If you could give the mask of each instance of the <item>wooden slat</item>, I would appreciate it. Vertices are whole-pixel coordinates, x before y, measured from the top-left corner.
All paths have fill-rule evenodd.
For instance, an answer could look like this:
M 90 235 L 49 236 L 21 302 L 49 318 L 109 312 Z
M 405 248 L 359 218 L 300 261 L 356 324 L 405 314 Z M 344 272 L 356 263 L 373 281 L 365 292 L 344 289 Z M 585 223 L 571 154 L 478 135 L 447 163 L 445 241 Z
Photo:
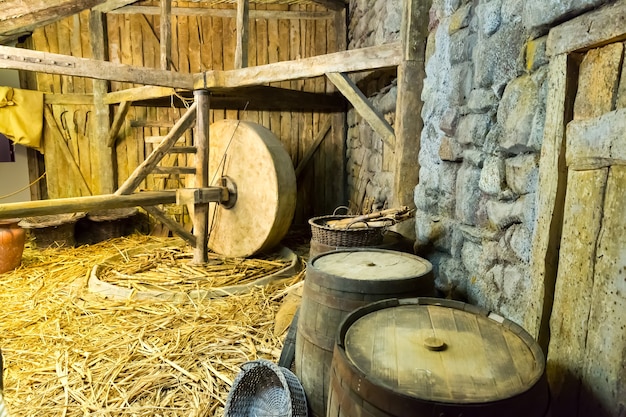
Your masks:
M 194 75 L 196 89 L 219 87 L 232 87 L 256 85 L 287 80 L 295 80 L 323 75 L 327 73 L 338 72 L 348 72 L 368 70 L 397 66 L 401 62 L 402 54 L 402 49 L 399 43 L 392 43 L 379 46 L 370 47 L 334 53 L 302 59 L 228 71 L 208 71 L 202 74 Z
M 565 162 L 565 126 L 567 113 L 571 119 L 571 108 L 574 99 L 568 94 L 568 83 L 573 81 L 567 79 L 568 57 L 564 54 L 552 59 L 549 66 L 547 110 L 539 169 L 538 187 L 541 191 L 538 196 L 537 207 L 537 223 L 532 242 L 530 269 L 532 299 L 536 300 L 535 309 L 529 316 L 529 320 L 523 326 L 533 337 L 537 338 L 542 348 L 546 353 L 549 337 L 549 322 L 552 306 L 558 259 L 558 249 L 560 241 L 564 198 L 567 174 Z
M 136 2 L 136 0 L 108 0 L 104 2 L 104 3 L 94 7 L 94 10 L 105 13 L 108 13 L 120 8 Z
M 626 167 L 614 166 L 609 169 L 603 213 L 602 226 L 596 246 L 593 289 L 591 296 L 591 307 L 588 322 L 588 332 L 586 336 L 585 358 L 576 365 L 581 367 L 587 395 L 579 397 L 579 416 L 588 416 L 597 415 L 600 408 L 608 415 L 617 416 L 623 411 L 626 388 L 623 383 L 624 367 L 619 365 L 626 363 L 626 331 L 623 330 L 626 307 L 626 298 L 623 293 L 626 288 L 626 246 L 623 241 L 626 234 L 626 217 L 623 212 L 626 205 Z
M 72 57 L 59 54 L 55 54 L 5 46 L 0 46 L 0 68 L 43 72 L 51 74 L 59 74 L 86 77 L 95 79 L 128 82 L 149 85 L 155 85 L 187 89 L 193 89 L 194 77 L 190 74 L 186 74 L 139 67 L 91 59 Z
M 296 176 L 298 179 L 301 174 L 321 144 L 324 139 L 327 135 L 331 127 L 332 118 L 329 115 L 320 130 L 319 130 L 313 143 L 306 152 L 301 160 L 295 170 Z
M 356 85 L 350 79 L 346 74 L 340 73 L 327 73 L 326 75 L 333 83 L 352 104 L 357 112 L 361 115 L 381 138 L 392 151 L 395 145 L 395 134 L 393 129 L 378 110 L 373 107 L 369 101 Z
M 52 110 L 49 105 L 44 105 L 44 119 L 49 127 L 53 139 L 65 161 L 67 166 L 72 171 L 73 179 L 77 182 L 81 195 L 91 195 L 92 193 L 80 169 L 76 163 L 68 147 L 66 142 L 60 133 L 61 131 L 57 123 Z
M 193 175 L 196 173 L 196 169 L 192 167 L 168 166 L 156 166 L 152 171 L 152 173 L 157 174 L 166 174 L 170 175 L 172 174 L 189 175 Z M 172 153 L 168 151 L 167 153 Z
M 584 14 L 552 29 L 548 36 L 546 49 L 547 55 L 554 56 L 560 54 L 584 50 L 614 42 L 620 40 L 626 39 L 626 34 L 624 30 L 624 23 L 626 20 L 626 0 L 619 0 L 619 1 L 592 12 Z
M 608 169 L 585 171 L 568 171 L 567 192 L 564 211 L 563 236 L 560 246 L 560 253 L 554 303 L 550 325 L 551 334 L 547 360 L 547 373 L 553 400 L 553 412 L 557 415 L 581 415 L 577 413 L 579 395 L 581 395 L 582 367 L 584 363 L 591 305 L 592 290 L 594 285 L 594 266 L 596 255 L 596 246 L 601 227 L 605 191 Z
M 257 10 L 253 9 L 248 12 L 251 19 L 274 19 L 297 20 L 322 20 L 333 19 L 334 12 L 325 11 L 321 12 L 279 10 Z M 175 16 L 204 16 L 209 17 L 232 18 L 236 18 L 236 10 L 230 9 L 202 8 L 172 7 L 171 13 Z M 110 12 L 109 14 L 129 14 L 160 15 L 159 7 L 147 6 L 127 6 Z
M 165 155 L 168 149 L 184 134 L 186 130 L 192 126 L 196 116 L 196 102 L 188 110 L 182 118 L 178 120 L 170 132 L 160 145 L 142 162 L 126 181 L 115 193 L 117 195 L 128 194 L 132 193 L 141 182 L 156 166 Z

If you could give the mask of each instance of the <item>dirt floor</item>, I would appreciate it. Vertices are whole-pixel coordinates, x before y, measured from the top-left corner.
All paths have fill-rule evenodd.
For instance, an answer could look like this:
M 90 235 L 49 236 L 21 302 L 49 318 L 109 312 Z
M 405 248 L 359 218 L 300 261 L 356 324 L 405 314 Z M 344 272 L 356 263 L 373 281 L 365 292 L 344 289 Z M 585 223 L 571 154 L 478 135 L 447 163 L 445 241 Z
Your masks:
M 182 302 L 156 301 L 139 301 L 136 296 L 145 288 L 136 287 L 127 298 L 107 297 L 90 290 L 89 280 L 94 265 L 105 264 L 119 276 L 135 276 L 129 270 L 111 264 L 113 258 L 127 266 L 132 262 L 141 262 L 130 255 L 143 248 L 145 252 L 185 247 L 178 239 L 135 235 L 88 246 L 39 250 L 26 245 L 21 268 L 0 275 L 0 345 L 5 361 L 4 396 L 10 416 L 220 416 L 232 382 L 243 363 L 260 357 L 278 362 L 293 308 L 279 311 L 289 290 L 297 287 L 304 275 L 302 258 L 298 259 L 300 270 L 261 286 L 252 284 L 239 294 L 217 297 L 190 297 Z M 147 266 L 145 257 L 142 273 L 148 273 L 160 288 L 171 289 L 172 265 L 163 271 Z M 239 268 L 215 257 L 210 263 L 223 270 L 232 267 L 233 275 L 239 278 L 253 268 L 242 264 L 243 260 L 234 260 Z M 191 284 L 180 281 L 184 273 L 179 273 L 177 291 L 188 291 L 189 285 L 202 290 L 205 282 L 196 278 Z M 307 249 L 299 239 L 295 239 L 296 253 L 306 255 Z M 177 261 L 187 268 L 187 258 L 183 257 Z M 222 280 L 219 285 L 228 286 L 233 283 Z M 271 264 L 272 260 L 265 257 L 263 262 Z

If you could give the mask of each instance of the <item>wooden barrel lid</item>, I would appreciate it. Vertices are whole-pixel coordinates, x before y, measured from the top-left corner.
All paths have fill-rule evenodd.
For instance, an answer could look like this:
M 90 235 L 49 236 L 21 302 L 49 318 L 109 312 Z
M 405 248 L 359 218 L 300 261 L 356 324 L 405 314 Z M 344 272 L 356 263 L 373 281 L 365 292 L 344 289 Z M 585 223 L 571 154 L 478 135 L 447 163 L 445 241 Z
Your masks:
M 346 355 L 356 368 L 377 384 L 398 392 L 423 400 L 459 404 L 482 403 L 506 399 L 527 391 L 536 384 L 543 374 L 545 365 L 543 355 L 534 341 L 522 328 L 496 315 L 476 314 L 479 310 L 463 303 L 441 300 L 427 304 L 407 302 L 388 308 L 381 308 L 363 315 L 350 324 L 348 318 L 343 338 Z
M 328 274 L 354 280 L 393 280 L 424 275 L 432 270 L 432 265 L 424 259 L 413 255 L 389 250 L 371 249 L 362 250 L 343 250 L 324 253 L 311 261 L 312 267 Z
M 210 185 L 220 186 L 220 177 L 225 176 L 236 185 L 236 201 L 232 207 L 228 208 L 224 205 L 210 204 L 209 227 L 210 233 L 209 248 L 215 252 L 226 256 L 237 257 L 245 257 L 273 247 L 283 238 L 291 224 L 296 204 L 296 179 L 292 161 L 282 144 L 271 131 L 256 123 L 233 120 L 222 120 L 211 125 L 209 129 L 210 135 L 209 165 Z

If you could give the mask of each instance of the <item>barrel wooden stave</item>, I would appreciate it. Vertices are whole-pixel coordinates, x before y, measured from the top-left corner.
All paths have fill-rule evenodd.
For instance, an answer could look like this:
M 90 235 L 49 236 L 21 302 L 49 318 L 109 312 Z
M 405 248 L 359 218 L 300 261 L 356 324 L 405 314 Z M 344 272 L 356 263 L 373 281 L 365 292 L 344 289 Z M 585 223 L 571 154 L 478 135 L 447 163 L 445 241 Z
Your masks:
M 428 296 L 434 294 L 432 267 L 428 262 L 414 255 L 381 249 L 357 249 L 335 251 L 321 254 L 312 259 L 305 281 L 296 338 L 295 371 L 305 390 L 312 414 L 319 417 L 325 415 L 330 379 L 330 371 L 337 330 L 342 320 L 352 311 L 370 303 L 384 299 L 423 296 Z M 331 256 L 352 252 L 370 252 L 381 257 L 385 255 L 399 257 L 397 259 L 423 263 L 420 275 L 388 280 L 355 280 L 328 273 L 315 268 L 315 260 L 325 256 Z
M 423 416 L 456 417 L 493 417 L 506 415 L 508 417 L 550 417 L 550 396 L 545 373 L 545 362 L 539 348 L 529 335 L 520 327 L 505 319 L 502 323 L 503 327 L 520 337 L 526 343 L 532 344 L 531 349 L 538 359 L 537 366 L 541 368 L 541 375 L 525 390 L 509 397 L 496 400 L 474 403 L 459 403 L 435 401 L 410 395 L 397 389 L 391 389 L 371 375 L 367 374 L 354 365 L 346 353 L 343 343 L 348 330 L 359 318 L 383 308 L 392 308 L 401 304 L 396 300 L 384 300 L 364 307 L 350 314 L 342 323 L 334 350 L 330 376 L 330 387 L 327 412 L 327 417 L 354 416 L 393 417 L 419 417 Z M 455 301 L 423 298 L 412 300 L 405 299 L 400 303 L 410 303 L 414 302 L 460 308 L 473 314 L 485 314 L 485 310 Z

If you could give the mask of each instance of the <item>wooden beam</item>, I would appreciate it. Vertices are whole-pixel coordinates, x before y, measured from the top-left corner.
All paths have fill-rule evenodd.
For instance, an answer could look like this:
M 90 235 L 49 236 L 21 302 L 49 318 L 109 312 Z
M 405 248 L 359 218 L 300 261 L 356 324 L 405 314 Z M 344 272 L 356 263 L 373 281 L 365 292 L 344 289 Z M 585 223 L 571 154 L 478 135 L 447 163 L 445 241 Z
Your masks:
M 553 303 L 558 264 L 559 247 L 561 239 L 565 193 L 567 184 L 567 170 L 565 160 L 565 127 L 572 115 L 573 100 L 570 83 L 576 83 L 576 77 L 568 81 L 568 58 L 565 53 L 552 59 L 549 65 L 547 108 L 539 169 L 538 188 L 539 192 L 536 206 L 537 220 L 533 236 L 530 267 L 531 287 L 531 297 L 534 308 L 527 323 L 523 323 L 524 328 L 537 340 L 545 353 L 548 347 L 550 330 L 549 325 Z
M 126 116 L 130 108 L 131 102 L 125 101 L 121 103 L 116 112 L 110 129 L 108 133 L 107 142 L 107 147 L 114 147 L 117 139 L 117 136 L 124 122 Z
M 299 163 L 295 170 L 296 178 L 299 178 L 302 173 L 328 133 L 330 131 L 332 122 L 332 117 L 328 116 L 326 120 L 318 132 L 316 137 L 312 145 L 306 152 Z
M 94 10 L 104 13 L 108 13 L 133 3 L 138 0 L 108 0 L 104 2 L 104 3 L 94 7 Z
M 197 150 L 195 158 L 195 187 L 200 189 L 209 187 L 209 126 L 210 122 L 209 115 L 209 95 L 208 91 L 198 90 L 194 92 L 195 104 L 197 108 L 196 126 L 194 144 Z M 208 262 L 208 238 L 209 208 L 208 204 L 200 203 L 193 206 L 193 231 L 196 241 L 193 252 L 193 263 L 200 264 Z
M 171 0 L 160 0 L 160 68 L 163 70 L 170 70 L 172 43 L 171 8 Z
M 236 20 L 237 38 L 234 67 L 238 69 L 248 67 L 248 48 L 249 26 L 249 0 L 237 0 L 237 13 Z
M 394 182 L 392 196 L 392 207 L 403 206 L 414 207 L 414 190 L 419 181 L 419 167 L 418 157 L 421 146 L 421 134 L 423 127 L 421 112 L 423 105 L 421 94 L 426 76 L 425 69 L 425 51 L 428 34 L 428 25 L 430 1 L 412 0 L 403 0 L 403 16 L 400 35 L 403 46 L 403 62 L 398 66 L 397 95 L 395 121 L 395 132 L 396 136 L 395 151 Z M 416 232 L 404 229 L 402 233 L 411 237 Z M 405 228 L 409 226 L 414 227 L 413 222 L 406 222 L 398 226 Z
M 66 198 L 14 203 L 0 204 L 0 218 L 6 218 L 40 216 L 76 212 L 83 212 L 95 210 L 143 206 L 143 205 L 174 204 L 176 201 L 176 193 L 174 189 L 170 191 L 150 191 L 127 195 L 116 195 L 112 194 Z
M 365 96 L 346 74 L 342 73 L 327 73 L 326 75 L 329 79 L 337 88 L 352 104 L 355 109 L 370 125 L 378 135 L 380 135 L 385 144 L 393 151 L 395 144 L 395 134 L 393 129 L 378 110 L 374 108 Z
M 326 11 L 315 12 L 301 11 L 260 10 L 249 10 L 249 17 L 253 19 L 297 20 L 328 20 L 334 18 L 334 12 Z M 235 9 L 194 8 L 176 7 L 172 7 L 171 14 L 177 16 L 199 16 L 229 18 L 236 18 L 237 13 Z M 129 14 L 160 15 L 160 8 L 152 6 L 127 6 L 110 12 L 112 14 Z
M 558 26 L 550 30 L 547 41 L 546 47 L 546 51 L 549 56 L 554 56 L 565 53 L 586 50 L 626 39 L 626 35 L 624 28 L 626 21 L 626 0 L 621 0 L 611 4 L 607 5 L 595 11 L 584 14 Z
M 110 83 L 106 80 L 93 80 L 93 89 L 95 113 L 90 151 L 92 165 L 95 171 L 92 176 L 93 194 L 108 194 L 113 192 L 115 188 L 116 176 L 114 160 L 115 156 L 113 150 L 108 144 L 108 135 L 111 125 L 110 105 L 103 103 L 103 99 L 109 91 Z M 108 43 L 106 15 L 101 12 L 91 10 L 89 19 L 90 41 L 93 59 L 103 61 L 108 61 Z
M 105 0 L 31 0 L 27 1 L 19 0 L 4 0 L 0 12 L 0 33 L 4 36 L 21 33 L 31 32 L 37 27 L 49 24 L 101 4 Z
M 595 118 L 579 120 L 574 120 L 568 123 L 566 135 L 568 139 L 566 150 L 566 162 L 569 169 L 580 170 L 596 169 L 613 165 L 626 165 L 626 108 L 614 110 Z
M 192 74 L 159 70 L 114 63 L 100 60 L 74 57 L 63 55 L 5 46 L 0 46 L 0 68 L 21 70 L 84 77 L 95 79 L 105 80 L 188 89 L 193 89 L 194 78 Z
M 44 104 L 57 105 L 93 105 L 93 94 L 66 94 L 44 93 Z
M 346 2 L 342 0 L 311 0 L 312 2 L 332 10 L 339 11 L 346 9 Z
M 147 100 L 155 98 L 168 97 L 175 94 L 176 90 L 170 87 L 148 86 L 142 86 L 108 93 L 103 99 L 103 102 L 107 104 L 114 104 L 126 101 L 133 102 L 143 100 Z
M 195 247 L 196 243 L 195 236 L 186 230 L 177 222 L 156 207 L 152 206 L 143 206 L 144 210 L 147 212 L 157 220 L 162 223 L 166 226 L 173 232 L 182 238 Z
M 370 70 L 393 67 L 397 66 L 402 60 L 402 48 L 400 43 L 392 43 L 383 45 L 339 52 L 291 61 L 285 61 L 276 63 L 226 71 L 214 70 L 194 75 L 195 89 L 222 87 L 236 87 L 258 85 L 274 82 L 286 81 L 313 77 L 335 72 L 349 72 Z
M 119 188 L 115 193 L 117 195 L 128 194 L 132 193 L 141 182 L 156 166 L 166 154 L 169 149 L 180 137 L 188 129 L 192 126 L 196 116 L 196 110 L 197 106 L 195 102 L 190 107 L 186 113 L 179 119 L 165 138 L 153 151 L 135 170 L 124 183 Z

